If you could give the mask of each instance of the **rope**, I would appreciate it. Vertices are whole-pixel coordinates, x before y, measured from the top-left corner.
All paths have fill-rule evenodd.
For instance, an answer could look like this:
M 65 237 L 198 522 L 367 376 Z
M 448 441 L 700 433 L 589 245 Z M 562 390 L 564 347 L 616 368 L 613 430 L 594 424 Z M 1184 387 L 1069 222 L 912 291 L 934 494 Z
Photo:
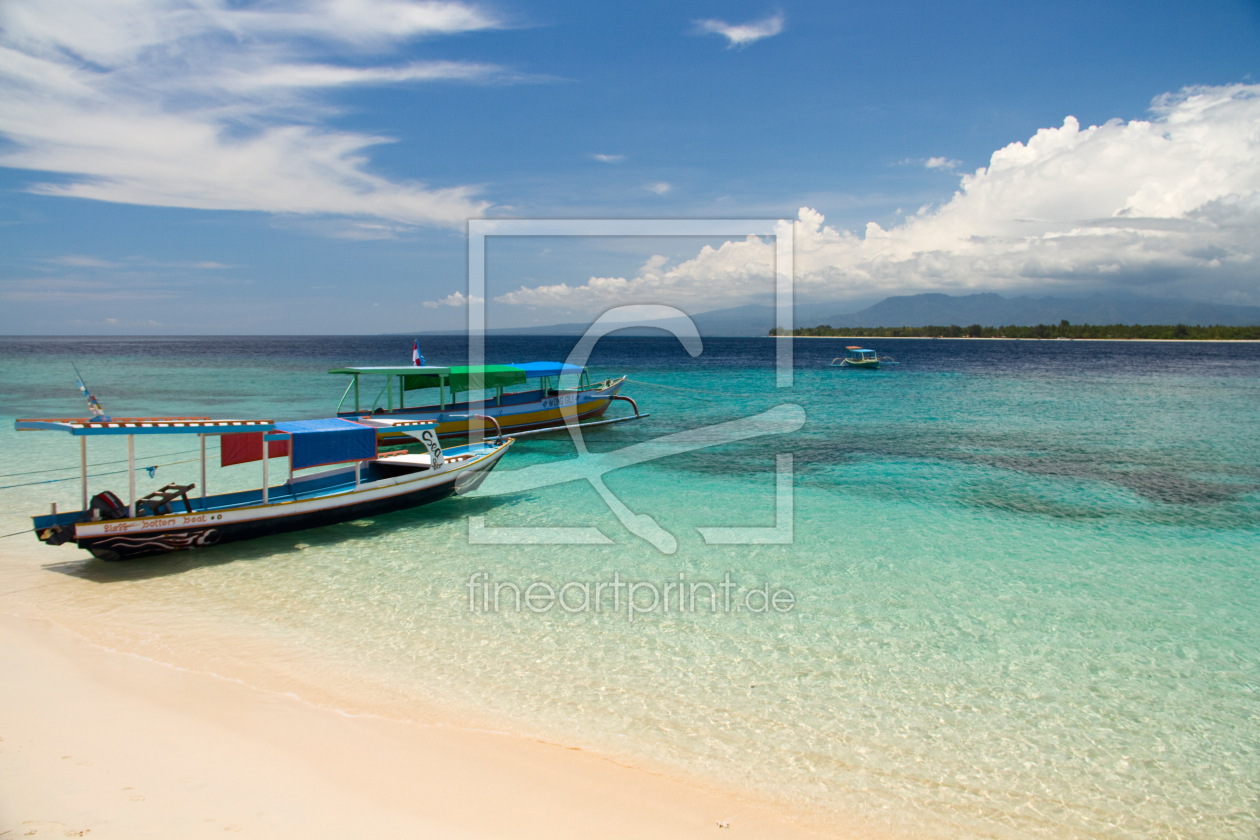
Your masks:
M 0 535 L 0 539 L 32 533 L 34 532 L 34 529 L 29 529 L 22 531 L 4 535 Z
M 764 397 L 764 394 L 754 394 L 704 390 L 706 389 L 688 388 L 670 386 L 636 380 L 627 378 L 627 382 L 652 388 L 656 388 L 664 390 L 683 392 L 691 396 L 716 402 L 722 400 L 699 396 L 703 393 L 714 394 L 721 398 L 734 397 Z
M 51 483 L 78 480 L 80 476 L 71 476 L 71 477 L 51 479 L 41 481 L 31 482 L 0 487 L 0 490 Z M 187 463 L 199 462 L 201 458 L 196 458 L 165 464 L 161 464 L 150 466 L 138 466 L 135 470 L 151 470 L 155 471 L 159 466 L 169 466 Z M 95 474 L 89 474 L 88 478 L 127 473 L 127 469 Z
M 7 474 L 0 474 L 0 477 L 13 477 L 59 471 L 64 471 L 73 469 L 78 470 L 77 466 L 73 467 L 57 468 L 52 468 Z M 199 447 L 188 450 L 184 450 L 168 453 L 164 453 L 151 457 L 165 457 L 199 451 Z M 126 463 L 128 459 L 121 459 L 112 461 L 90 463 L 90 467 L 120 463 Z M 209 446 L 206 453 L 210 452 Z

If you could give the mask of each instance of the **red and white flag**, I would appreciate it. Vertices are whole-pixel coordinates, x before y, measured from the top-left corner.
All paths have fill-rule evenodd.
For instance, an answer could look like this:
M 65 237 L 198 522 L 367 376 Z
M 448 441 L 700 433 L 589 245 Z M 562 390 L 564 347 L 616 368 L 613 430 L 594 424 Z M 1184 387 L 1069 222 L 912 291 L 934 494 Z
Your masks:
M 416 366 L 424 366 L 424 361 L 420 353 L 418 347 L 418 339 L 413 344 L 412 362 Z

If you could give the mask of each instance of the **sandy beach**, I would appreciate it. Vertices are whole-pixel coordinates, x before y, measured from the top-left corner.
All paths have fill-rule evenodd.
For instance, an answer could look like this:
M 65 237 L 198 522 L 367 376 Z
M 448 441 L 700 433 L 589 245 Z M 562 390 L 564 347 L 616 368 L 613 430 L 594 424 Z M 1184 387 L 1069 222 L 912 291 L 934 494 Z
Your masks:
M 0 616 L 0 663 L 6 688 L 0 693 L 0 837 L 189 838 L 234 835 L 267 838 L 377 837 L 512 838 L 570 836 L 691 838 L 731 833 L 762 838 L 846 836 L 831 832 L 819 834 L 741 798 L 619 763 L 612 758 L 516 736 L 443 724 L 405 723 L 368 715 L 351 716 L 280 693 L 96 645 L 51 620 L 29 614 L 22 592 L 67 585 L 39 566 L 50 559 L 37 547 L 17 547 L 11 538 L 0 556 L 8 573 Z

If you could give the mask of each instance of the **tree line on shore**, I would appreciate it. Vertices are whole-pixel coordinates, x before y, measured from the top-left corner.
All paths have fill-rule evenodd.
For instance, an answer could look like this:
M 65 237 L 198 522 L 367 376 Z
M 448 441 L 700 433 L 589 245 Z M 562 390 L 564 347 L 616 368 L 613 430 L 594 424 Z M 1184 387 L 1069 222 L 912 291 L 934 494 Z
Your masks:
M 829 325 L 793 329 L 790 335 L 806 337 L 865 337 L 892 338 L 905 337 L 1063 339 L 1159 339 L 1182 340 L 1260 340 L 1260 326 L 1138 325 L 1113 324 L 1109 325 L 1072 324 L 1063 319 L 1058 325 L 1017 326 L 1013 325 L 993 327 L 974 324 L 963 328 L 957 325 L 912 327 L 833 327 Z M 776 327 L 770 331 L 770 336 L 787 335 L 789 331 Z

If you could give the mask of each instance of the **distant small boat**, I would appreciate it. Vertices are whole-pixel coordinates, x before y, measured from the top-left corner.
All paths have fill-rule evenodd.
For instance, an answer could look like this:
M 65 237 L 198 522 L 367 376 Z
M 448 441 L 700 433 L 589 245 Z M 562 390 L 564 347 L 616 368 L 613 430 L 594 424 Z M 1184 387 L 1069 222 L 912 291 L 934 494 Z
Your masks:
M 899 364 L 892 357 L 879 355 L 875 350 L 852 346 L 848 346 L 846 356 L 833 359 L 830 366 L 835 367 L 874 370 L 879 368 L 881 364 Z

